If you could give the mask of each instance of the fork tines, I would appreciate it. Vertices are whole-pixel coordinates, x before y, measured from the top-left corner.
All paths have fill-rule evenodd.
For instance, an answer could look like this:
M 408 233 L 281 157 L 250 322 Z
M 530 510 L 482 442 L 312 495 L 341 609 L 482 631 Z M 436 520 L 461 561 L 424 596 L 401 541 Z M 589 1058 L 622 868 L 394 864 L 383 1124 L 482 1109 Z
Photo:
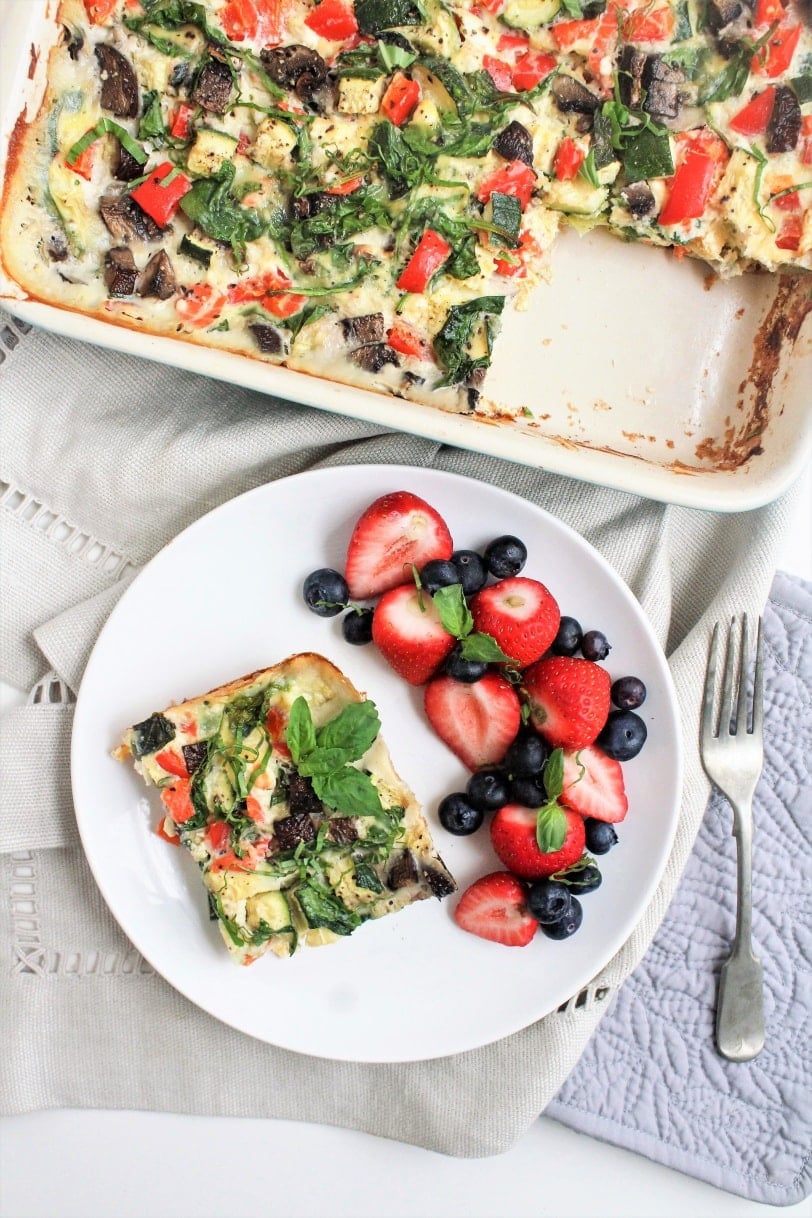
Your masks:
M 747 613 L 741 615 L 741 623 L 737 645 L 737 616 L 732 617 L 728 633 L 723 675 L 722 694 L 718 718 L 713 715 L 719 650 L 720 622 L 714 625 L 708 662 L 704 695 L 702 721 L 705 734 L 716 738 L 726 732 L 735 736 L 739 724 L 743 724 L 743 730 L 753 735 L 761 735 L 763 727 L 763 619 L 758 618 L 755 660 L 752 688 L 751 713 L 748 717 L 748 696 L 749 638 Z

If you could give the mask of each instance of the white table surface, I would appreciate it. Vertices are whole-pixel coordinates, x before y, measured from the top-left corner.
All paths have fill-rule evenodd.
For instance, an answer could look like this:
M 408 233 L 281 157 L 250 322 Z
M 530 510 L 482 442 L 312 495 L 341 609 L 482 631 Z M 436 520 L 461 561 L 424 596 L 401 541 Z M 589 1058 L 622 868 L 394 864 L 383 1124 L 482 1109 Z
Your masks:
M 776 1208 L 743 1200 L 627 1152 L 573 1132 L 541 1117 L 508 1153 L 489 1159 L 459 1160 L 350 1131 L 285 1122 L 187 1117 L 148 1113 L 59 1110 L 31 1114 L 0 1120 L 0 1218 L 222 1218 L 454 1218 L 700 1218 L 747 1218 L 776 1213 Z M 812 473 L 806 472 L 793 524 L 779 556 L 778 568 L 812 579 Z M 811 1199 L 779 1211 L 789 1218 L 812 1218 Z M 14 703 L 20 695 L 0 684 L 0 706 Z

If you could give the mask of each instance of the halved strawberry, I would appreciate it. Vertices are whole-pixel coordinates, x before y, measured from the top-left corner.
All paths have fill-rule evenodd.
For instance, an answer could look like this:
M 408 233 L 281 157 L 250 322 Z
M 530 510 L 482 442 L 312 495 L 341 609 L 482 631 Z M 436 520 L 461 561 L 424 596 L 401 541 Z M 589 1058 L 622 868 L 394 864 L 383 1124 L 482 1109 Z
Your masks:
M 560 801 L 584 817 L 615 823 L 624 820 L 628 809 L 628 805 L 622 768 L 619 762 L 609 757 L 595 745 L 572 752 L 564 752 L 564 778 Z
M 366 509 L 357 522 L 350 539 L 344 573 L 353 599 L 366 599 L 412 580 L 411 566 L 421 567 L 431 559 L 450 559 L 454 544 L 446 523 L 435 509 L 421 498 L 405 490 L 387 494 L 377 499 Z
M 557 635 L 560 619 L 560 610 L 553 596 L 543 584 L 534 579 L 518 576 L 487 586 L 474 595 L 469 603 L 476 631 L 492 635 L 505 653 L 521 667 L 531 664 L 545 653 Z
M 482 938 L 508 946 L 525 946 L 535 937 L 539 924 L 526 909 L 526 889 L 519 879 L 507 872 L 495 872 L 479 878 L 464 892 L 454 911 L 454 919 L 461 928 Z
M 515 804 L 507 804 L 497 811 L 491 823 L 490 831 L 493 848 L 504 865 L 517 875 L 529 879 L 545 877 L 570 866 L 582 856 L 585 845 L 585 829 L 583 817 L 571 810 L 558 807 L 554 813 L 561 817 L 564 836 L 562 844 L 556 850 L 542 851 L 537 843 L 537 826 L 538 810 Z
M 372 622 L 372 638 L 386 661 L 405 681 L 419 686 L 429 680 L 455 645 L 455 638 L 446 631 L 441 623 L 438 611 L 430 596 L 420 592 L 412 582 L 384 592 L 375 609 Z
M 427 685 L 424 696 L 425 712 L 436 733 L 470 770 L 499 763 L 516 735 L 521 721 L 520 703 L 513 687 L 497 673 L 489 672 L 474 684 L 465 684 L 447 676 L 437 677 Z
M 535 663 L 524 672 L 524 685 L 529 702 L 531 722 L 536 729 L 554 748 L 579 749 L 592 744 L 605 724 L 610 708 L 611 679 L 608 672 L 597 663 L 574 657 L 550 656 Z

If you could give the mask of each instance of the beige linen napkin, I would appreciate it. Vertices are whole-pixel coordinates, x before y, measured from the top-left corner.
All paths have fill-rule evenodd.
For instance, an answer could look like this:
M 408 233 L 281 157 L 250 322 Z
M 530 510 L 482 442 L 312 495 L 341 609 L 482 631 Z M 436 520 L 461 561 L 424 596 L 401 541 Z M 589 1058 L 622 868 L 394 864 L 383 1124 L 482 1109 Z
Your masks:
M 743 609 L 757 615 L 766 600 L 789 502 L 729 518 L 671 507 L 352 421 L 41 333 L 13 328 L 20 340 L 0 370 L 0 540 L 3 574 L 2 678 L 24 687 L 52 669 L 75 691 L 97 631 L 132 573 L 176 533 L 207 510 L 246 489 L 318 465 L 383 462 L 433 466 L 499 485 L 540 505 L 582 533 L 608 559 L 637 595 L 669 657 L 683 716 L 686 769 L 682 814 L 665 878 L 626 945 L 581 996 L 514 1036 L 478 1050 L 430 1062 L 388 1065 L 338 1063 L 279 1050 L 231 1030 L 200 1011 L 159 978 L 128 944 L 100 897 L 78 844 L 69 795 L 68 754 L 71 707 L 49 700 L 49 684 L 41 688 L 40 700 L 4 716 L 0 741 L 3 806 L 0 821 L 0 938 L 12 969 L 0 998 L 0 1032 L 6 1047 L 0 1066 L 0 1110 L 18 1112 L 48 1106 L 146 1109 L 218 1115 L 266 1116 L 343 1125 L 461 1156 L 489 1155 L 507 1149 L 545 1107 L 570 1072 L 618 988 L 644 953 L 658 927 L 694 841 L 709 792 L 696 752 L 696 721 L 710 621 Z

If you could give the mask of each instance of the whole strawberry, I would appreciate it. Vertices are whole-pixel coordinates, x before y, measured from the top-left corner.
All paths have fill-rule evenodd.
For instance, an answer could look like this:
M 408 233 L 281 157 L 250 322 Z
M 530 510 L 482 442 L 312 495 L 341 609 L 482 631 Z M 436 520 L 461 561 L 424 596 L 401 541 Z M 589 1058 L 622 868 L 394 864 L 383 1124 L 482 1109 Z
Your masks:
M 551 656 L 540 660 L 525 671 L 523 681 L 529 705 L 531 722 L 536 729 L 554 748 L 579 749 L 593 744 L 606 722 L 610 708 L 611 679 L 608 672 L 596 663 L 573 657 Z
M 447 676 L 437 677 L 426 686 L 424 700 L 426 714 L 435 732 L 471 771 L 499 763 L 518 732 L 521 720 L 521 710 L 518 697 L 512 685 L 496 672 L 490 672 L 473 684 L 466 684 Z
M 420 568 L 432 559 L 450 559 L 453 549 L 453 542 L 447 525 L 435 508 L 410 491 L 396 491 L 378 498 L 364 511 L 355 526 L 349 542 L 344 574 L 353 599 L 368 599 L 396 586 L 412 581 L 412 566 Z
M 519 576 L 505 579 L 482 589 L 471 598 L 470 609 L 476 631 L 492 636 L 507 655 L 520 667 L 524 667 L 539 659 L 548 649 L 556 636 L 560 621 L 560 610 L 553 596 L 543 584 L 534 579 Z
M 490 825 L 491 841 L 496 854 L 509 870 L 526 879 L 536 879 L 549 876 L 570 866 L 581 858 L 585 845 L 585 829 L 583 816 L 559 803 L 564 781 L 564 757 L 560 749 L 553 752 L 545 765 L 543 780 L 547 800 L 536 809 L 515 803 L 507 804 L 497 811 Z
M 412 685 L 421 685 L 430 679 L 455 645 L 455 639 L 442 625 L 437 609 L 432 600 L 411 583 L 401 585 L 384 593 L 375 608 L 372 623 L 372 637 L 383 657 L 399 676 Z
M 494 872 L 475 881 L 463 894 L 454 911 L 454 919 L 461 928 L 482 938 L 508 946 L 525 946 L 534 938 L 540 923 L 527 911 L 525 887 L 516 876 L 506 872 Z

